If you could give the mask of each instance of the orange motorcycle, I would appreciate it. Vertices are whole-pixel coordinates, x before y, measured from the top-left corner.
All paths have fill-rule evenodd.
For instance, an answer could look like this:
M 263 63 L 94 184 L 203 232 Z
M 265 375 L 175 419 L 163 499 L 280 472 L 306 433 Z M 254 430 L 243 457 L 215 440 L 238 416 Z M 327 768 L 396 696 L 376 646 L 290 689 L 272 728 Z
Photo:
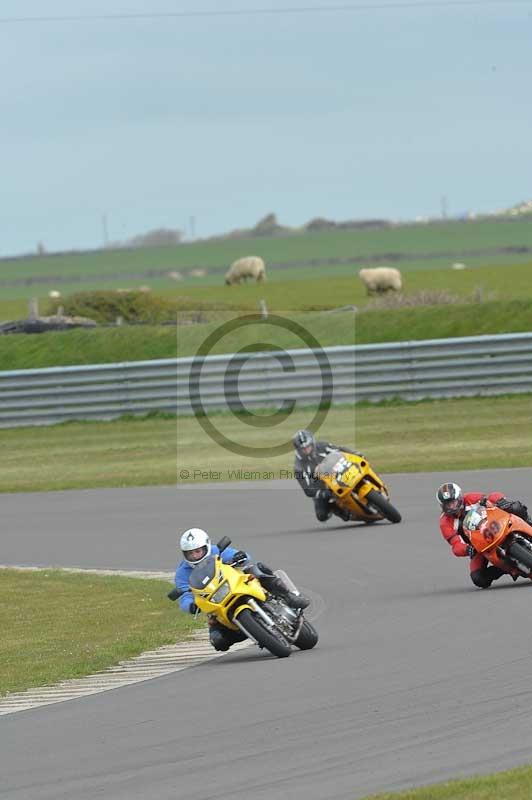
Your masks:
M 532 579 L 532 526 L 526 522 L 520 517 L 498 508 L 480 505 L 476 505 L 466 513 L 463 522 L 463 530 L 471 545 L 491 563 L 506 572 L 516 572 L 523 577 Z

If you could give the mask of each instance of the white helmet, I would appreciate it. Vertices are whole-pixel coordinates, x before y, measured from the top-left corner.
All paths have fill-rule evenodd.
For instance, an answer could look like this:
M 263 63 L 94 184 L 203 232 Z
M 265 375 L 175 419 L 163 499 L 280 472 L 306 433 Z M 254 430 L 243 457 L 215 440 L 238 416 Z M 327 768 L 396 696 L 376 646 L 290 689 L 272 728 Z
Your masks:
M 190 528 L 181 535 L 179 545 L 185 559 L 195 567 L 211 554 L 211 542 L 209 536 L 203 529 L 195 528 Z M 190 557 L 191 551 L 201 550 L 200 554 L 195 554 L 194 558 Z

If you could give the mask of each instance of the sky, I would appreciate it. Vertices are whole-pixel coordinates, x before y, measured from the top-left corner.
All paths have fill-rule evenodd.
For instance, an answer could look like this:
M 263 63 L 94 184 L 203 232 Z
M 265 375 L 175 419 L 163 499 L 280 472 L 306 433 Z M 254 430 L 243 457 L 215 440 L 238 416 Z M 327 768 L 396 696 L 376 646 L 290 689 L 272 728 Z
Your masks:
M 2 0 L 0 11 L 0 256 L 36 251 L 39 242 L 49 251 L 95 248 L 158 228 L 180 228 L 188 240 L 250 226 L 273 211 L 282 225 L 299 226 L 318 216 L 336 220 L 378 218 L 402 220 L 498 210 L 532 198 L 532 0 L 450 0 L 446 2 L 391 0 L 175 0 Z M 102 19 L 48 19 L 100 15 Z

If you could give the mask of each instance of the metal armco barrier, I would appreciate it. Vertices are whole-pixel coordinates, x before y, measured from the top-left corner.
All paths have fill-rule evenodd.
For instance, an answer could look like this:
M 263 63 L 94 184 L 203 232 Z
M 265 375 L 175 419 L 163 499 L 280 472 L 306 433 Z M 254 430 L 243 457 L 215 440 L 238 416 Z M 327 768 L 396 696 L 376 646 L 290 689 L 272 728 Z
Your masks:
M 374 401 L 395 397 L 413 399 L 532 392 L 532 333 L 514 334 L 326 348 L 322 351 L 300 350 L 210 356 L 200 361 L 193 358 L 170 359 L 112 364 L 0 372 L 0 428 L 48 424 L 77 419 L 112 419 L 125 414 L 144 414 L 151 411 L 191 414 L 195 410 L 266 408 L 296 402 L 300 405 L 313 405 L 330 400 L 333 404 L 348 404 L 364 400 Z

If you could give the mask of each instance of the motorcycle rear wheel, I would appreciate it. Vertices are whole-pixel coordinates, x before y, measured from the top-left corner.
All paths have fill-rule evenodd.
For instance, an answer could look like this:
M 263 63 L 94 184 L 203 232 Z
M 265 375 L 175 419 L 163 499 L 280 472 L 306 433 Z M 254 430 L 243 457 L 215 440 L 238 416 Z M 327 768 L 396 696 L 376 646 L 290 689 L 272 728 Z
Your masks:
M 532 542 L 530 548 L 518 541 L 513 541 L 508 548 L 508 553 L 510 557 L 522 564 L 532 571 Z
M 239 621 L 245 631 L 252 639 L 256 640 L 260 647 L 267 649 L 273 655 L 279 658 L 289 657 L 291 652 L 291 647 L 284 639 L 267 629 L 260 619 L 249 609 L 244 609 L 238 616 Z
M 318 643 L 318 634 L 314 627 L 306 620 L 305 620 L 302 625 L 298 636 L 294 643 L 300 650 L 306 650 L 311 649 Z
M 375 489 L 371 489 L 366 496 L 367 501 L 378 509 L 388 521 L 395 523 L 399 523 L 402 518 L 398 510 L 379 492 Z

